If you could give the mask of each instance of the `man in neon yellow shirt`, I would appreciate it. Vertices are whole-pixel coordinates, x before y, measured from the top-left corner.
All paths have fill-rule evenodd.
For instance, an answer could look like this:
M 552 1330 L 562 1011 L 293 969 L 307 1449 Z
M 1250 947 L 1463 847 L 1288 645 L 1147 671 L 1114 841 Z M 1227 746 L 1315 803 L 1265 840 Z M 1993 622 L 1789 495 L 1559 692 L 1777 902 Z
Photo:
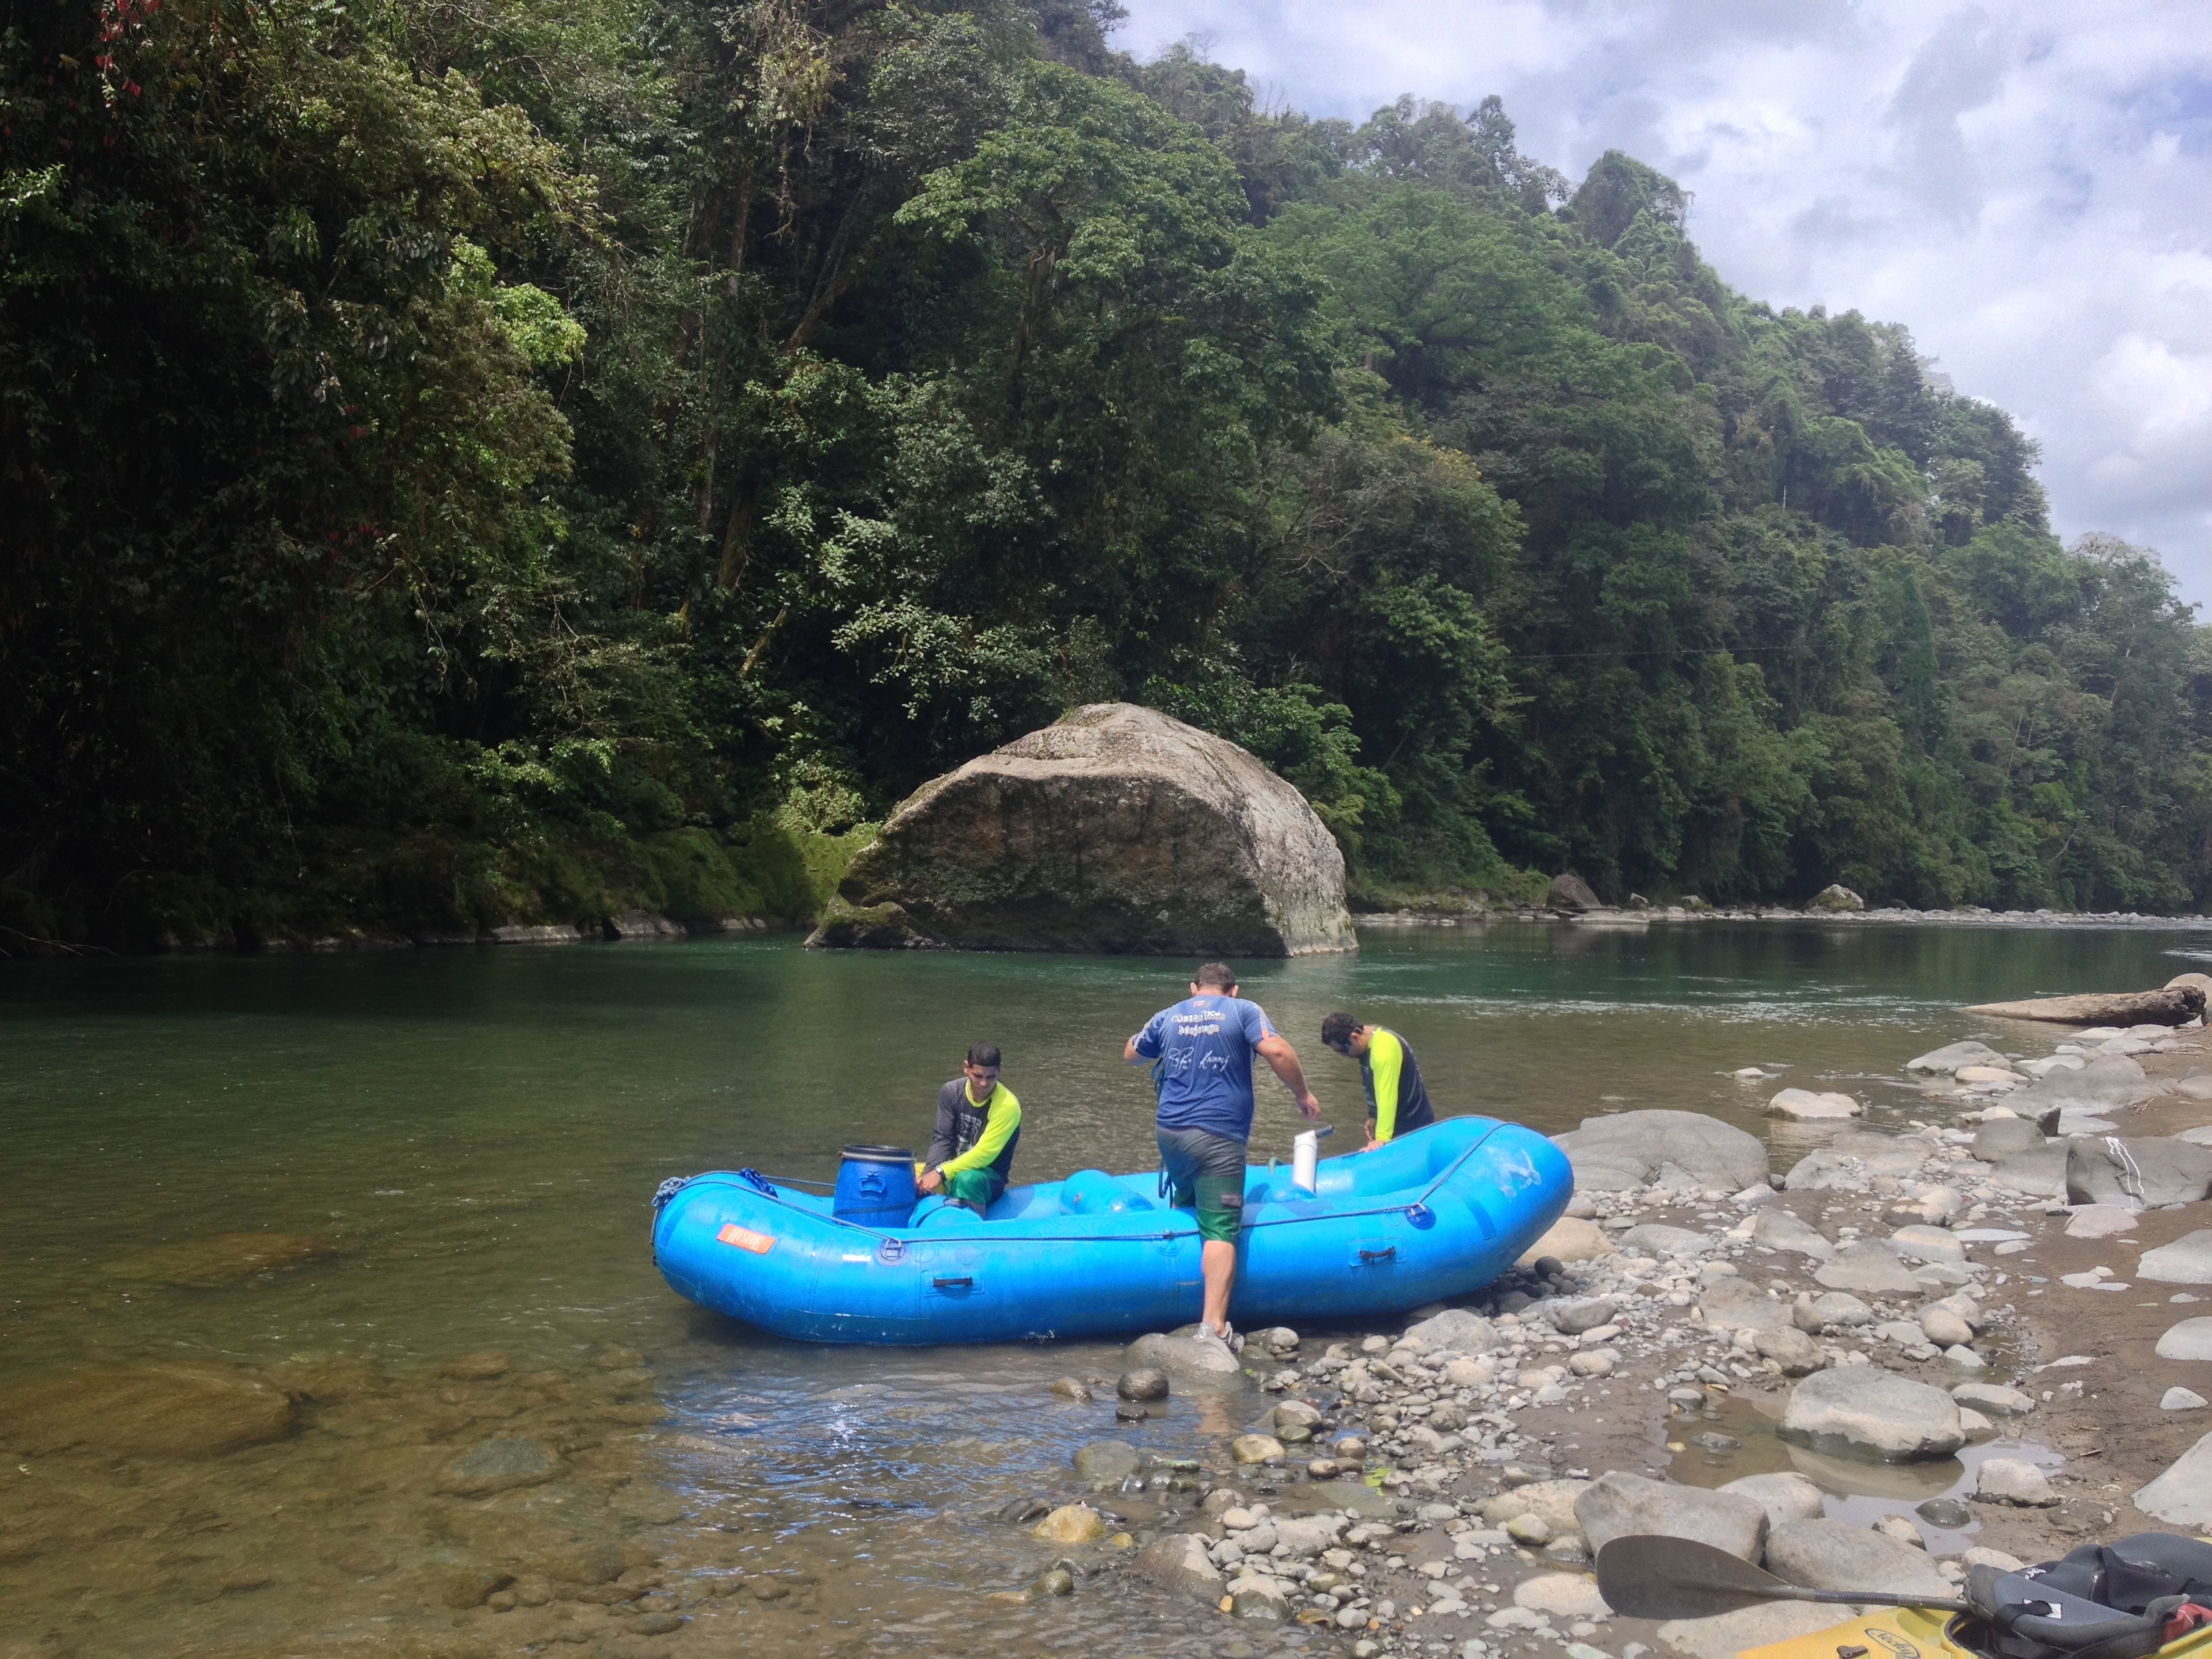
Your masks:
M 944 1191 L 949 1202 L 961 1204 L 981 1215 L 1006 1188 L 1019 1133 L 1022 1109 L 1012 1091 L 999 1082 L 1002 1055 L 995 1044 L 980 1042 L 969 1048 L 962 1077 L 948 1081 L 940 1091 L 933 1139 L 918 1187 L 924 1194 Z
M 1362 1151 L 1376 1150 L 1399 1135 L 1427 1127 L 1436 1120 L 1417 1060 L 1409 1045 L 1389 1028 L 1361 1024 L 1347 1013 L 1337 1012 L 1326 1017 L 1321 1031 L 1323 1045 L 1358 1062 L 1368 1105 L 1367 1141 Z

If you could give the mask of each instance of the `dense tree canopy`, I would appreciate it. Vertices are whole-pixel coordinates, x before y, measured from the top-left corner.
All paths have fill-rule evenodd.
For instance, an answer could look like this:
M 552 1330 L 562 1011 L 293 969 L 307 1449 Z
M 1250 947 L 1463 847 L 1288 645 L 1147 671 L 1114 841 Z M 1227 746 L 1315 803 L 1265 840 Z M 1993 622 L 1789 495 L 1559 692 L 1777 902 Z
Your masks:
M 1685 237 L 1685 192 L 1633 157 L 1608 152 L 1578 185 L 1518 152 L 1506 111 L 1398 102 L 1358 126 L 1261 108 L 1240 74 L 1184 49 L 1139 64 L 1111 50 L 1112 0 L 9 0 L 0 76 L 0 945 L 466 928 L 650 906 L 686 917 L 803 912 L 866 826 L 923 778 L 1089 699 L 1136 696 L 1244 741 L 1302 787 L 1344 842 L 1362 893 L 1518 889 L 1571 867 L 1607 894 L 1798 900 L 1833 879 L 1904 903 L 2199 909 L 2212 896 L 2212 653 L 2153 554 L 2099 537 L 2062 548 L 2012 421 L 1931 375 L 1903 325 L 1767 307 L 1729 291 Z

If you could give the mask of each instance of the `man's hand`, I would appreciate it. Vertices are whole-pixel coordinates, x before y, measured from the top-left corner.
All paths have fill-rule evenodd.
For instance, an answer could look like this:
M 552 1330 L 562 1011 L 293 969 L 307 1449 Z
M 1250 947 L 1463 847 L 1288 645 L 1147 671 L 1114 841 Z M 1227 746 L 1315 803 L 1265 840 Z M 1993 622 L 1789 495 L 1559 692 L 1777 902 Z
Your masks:
M 938 1192 L 943 1184 L 943 1177 L 939 1170 L 931 1170 L 924 1174 L 918 1182 L 918 1188 L 923 1194 L 931 1194 Z
M 1297 1096 L 1297 1103 L 1300 1110 L 1307 1120 L 1318 1120 L 1322 1115 L 1322 1108 L 1317 1099 L 1309 1090 Z
M 1370 1137 L 1359 1150 L 1363 1152 L 1370 1152 L 1380 1149 L 1385 1143 Z

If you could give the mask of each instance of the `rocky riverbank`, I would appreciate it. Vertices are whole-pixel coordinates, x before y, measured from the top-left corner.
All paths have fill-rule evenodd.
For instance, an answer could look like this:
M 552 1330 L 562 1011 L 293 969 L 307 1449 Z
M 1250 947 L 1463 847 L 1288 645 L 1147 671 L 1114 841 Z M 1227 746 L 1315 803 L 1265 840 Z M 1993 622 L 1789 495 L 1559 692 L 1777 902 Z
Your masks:
M 1594 1549 L 1626 1531 L 1670 1531 L 1717 1543 L 1810 1587 L 1951 1594 L 1970 1565 L 2049 1559 L 2084 1540 L 2212 1522 L 2212 1413 L 2204 1399 L 2212 1322 L 2188 1312 L 2212 1277 L 2212 1234 L 2200 1205 L 2212 1184 L 2212 1078 L 2196 1066 L 2203 1031 L 2193 1027 L 2056 1033 L 2011 1024 L 1911 1061 L 1929 1111 L 1894 1134 L 1858 1126 L 1864 1103 L 1844 1093 L 1778 1091 L 1777 1116 L 1844 1121 L 1832 1139 L 1774 1171 L 1759 1139 L 1694 1113 L 1638 1112 L 1593 1120 L 1565 1137 L 1581 1187 L 1570 1217 L 1479 1304 L 1331 1342 L 1272 1329 L 1247 1346 L 1245 1371 L 1276 1400 L 1210 1462 L 1105 1440 L 1077 1455 L 1074 1486 L 1010 1512 L 1046 1540 L 1086 1540 L 1097 1571 L 1121 1565 L 1251 1632 L 1304 1627 L 1347 1643 L 1353 1656 L 1676 1653 L 1706 1659 L 1834 1623 L 1833 1613 L 1793 1604 L 1656 1627 L 1612 1615 L 1587 1568 Z
M 823 1374 L 805 1420 L 711 1321 L 666 1352 L 537 1343 L 535 1319 L 511 1327 L 513 1350 L 390 1358 L 370 1328 L 354 1350 L 268 1364 L 94 1361 L 0 1392 L 10 1500 L 0 1509 L 0 1659 L 82 1654 L 489 1659 L 494 1655 L 946 1654 L 970 1650 L 1342 1659 L 1708 1659 L 1827 1617 L 1793 1607 L 1721 1626 L 1655 1627 L 1611 1614 L 1589 1574 L 1591 1549 L 1622 1530 L 1686 1529 L 1810 1584 L 1936 1590 L 1975 1559 L 2045 1559 L 2087 1539 L 2205 1524 L 2192 1451 L 2209 1431 L 2212 1095 L 2201 1029 L 2084 1031 L 1962 1016 L 1945 1048 L 1879 1057 L 1879 1079 L 1714 1062 L 1774 1120 L 1771 1140 L 1700 1113 L 1621 1111 L 1563 1136 L 1580 1186 L 1573 1212 L 1510 1277 L 1469 1304 L 1352 1328 L 1255 1332 L 1238 1364 L 1217 1366 L 1179 1338 L 968 1356 L 779 1354 L 778 1370 Z M 81 1295 L 112 1297 L 117 1321 L 155 1298 L 237 1297 L 323 1273 L 334 1304 L 398 1259 L 375 1238 L 238 1233 L 179 1243 L 90 1267 Z

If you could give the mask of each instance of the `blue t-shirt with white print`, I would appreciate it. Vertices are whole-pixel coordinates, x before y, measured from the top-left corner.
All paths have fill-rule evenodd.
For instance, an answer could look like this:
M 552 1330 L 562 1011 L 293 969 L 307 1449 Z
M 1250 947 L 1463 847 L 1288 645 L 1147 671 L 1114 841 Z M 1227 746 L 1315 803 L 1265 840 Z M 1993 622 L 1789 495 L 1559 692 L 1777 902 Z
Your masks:
M 1135 1041 L 1136 1052 L 1144 1058 L 1161 1060 L 1158 1121 L 1160 1128 L 1201 1130 L 1241 1140 L 1249 1140 L 1255 1107 L 1252 1067 L 1257 1043 L 1275 1033 L 1264 1012 L 1255 1002 L 1210 992 L 1195 995 L 1155 1015 Z

